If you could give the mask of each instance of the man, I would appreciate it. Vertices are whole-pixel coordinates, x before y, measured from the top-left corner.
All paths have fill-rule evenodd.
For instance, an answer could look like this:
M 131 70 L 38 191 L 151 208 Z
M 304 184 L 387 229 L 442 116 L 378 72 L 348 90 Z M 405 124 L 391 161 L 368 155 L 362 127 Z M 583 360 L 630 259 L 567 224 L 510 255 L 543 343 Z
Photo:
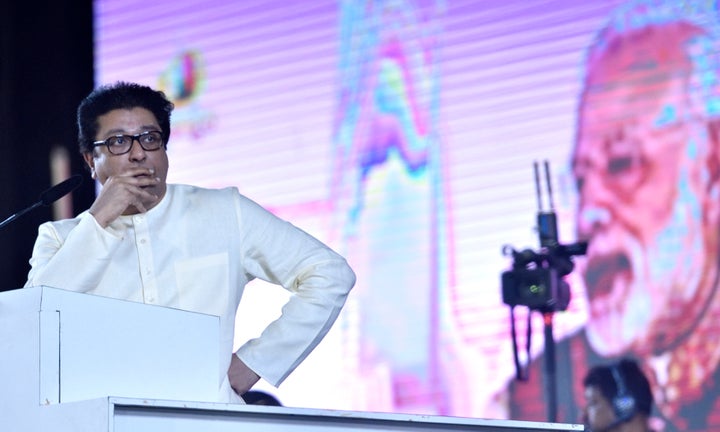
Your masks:
M 585 425 L 593 432 L 651 432 L 649 421 L 653 400 L 649 382 L 635 361 L 628 359 L 624 359 L 619 362 L 606 366 L 595 366 L 588 372 L 583 381 L 586 404 L 584 412 Z
M 720 216 L 720 124 L 717 117 L 720 106 L 716 38 L 709 30 L 697 23 L 714 21 L 717 11 L 709 2 L 692 6 L 681 2 L 636 1 L 620 8 L 589 51 L 586 77 L 580 104 L 577 140 L 572 162 L 579 195 L 577 228 L 579 239 L 590 242 L 586 257 L 578 262 L 577 272 L 585 281 L 589 303 L 587 324 L 584 331 L 559 345 L 559 362 L 570 364 L 569 382 L 578 383 L 585 365 L 630 354 L 639 359 L 651 381 L 660 412 L 671 425 L 683 430 L 704 430 L 709 423 L 719 424 L 712 414 L 718 408 L 717 367 L 720 362 L 720 300 L 717 293 Z M 577 393 L 561 407 L 572 420 Z
M 222 353 L 219 382 L 220 401 L 243 403 L 238 395 L 248 391 L 261 377 L 278 386 L 321 340 L 336 319 L 355 280 L 355 276 L 344 259 L 317 240 L 292 225 L 277 218 L 233 189 L 211 190 L 183 185 L 166 184 L 168 161 L 166 150 L 170 134 L 170 115 L 174 105 L 160 92 L 138 84 L 118 83 L 96 89 L 78 107 L 78 118 L 80 151 L 93 177 L 103 185 L 91 208 L 76 218 L 41 224 L 31 260 L 31 268 L 26 286 L 45 285 L 64 289 L 212 314 L 220 317 Z M 249 341 L 232 354 L 235 313 L 246 284 L 256 277 L 282 286 L 294 294 L 285 306 L 281 317 L 269 325 L 259 338 Z

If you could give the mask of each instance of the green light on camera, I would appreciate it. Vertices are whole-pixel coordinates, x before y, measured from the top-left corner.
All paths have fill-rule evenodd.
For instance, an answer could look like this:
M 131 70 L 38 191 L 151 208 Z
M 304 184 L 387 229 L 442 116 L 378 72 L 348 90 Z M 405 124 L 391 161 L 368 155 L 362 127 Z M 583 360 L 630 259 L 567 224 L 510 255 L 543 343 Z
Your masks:
M 540 285 L 532 284 L 534 285 L 530 285 L 529 288 L 530 293 L 535 294 L 539 294 L 543 292 L 543 287 L 544 286 Z

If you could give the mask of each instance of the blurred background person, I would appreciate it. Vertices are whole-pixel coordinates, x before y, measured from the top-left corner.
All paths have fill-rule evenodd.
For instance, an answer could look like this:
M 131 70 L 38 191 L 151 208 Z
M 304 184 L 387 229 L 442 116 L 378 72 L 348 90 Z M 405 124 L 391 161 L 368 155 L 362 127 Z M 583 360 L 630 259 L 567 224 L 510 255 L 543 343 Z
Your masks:
M 587 428 L 592 432 L 650 432 L 650 416 L 653 404 L 653 398 L 648 379 L 634 360 L 628 359 L 623 359 L 618 362 L 608 365 L 596 366 L 590 369 L 583 381 L 586 406 L 583 413 L 583 420 Z
M 240 395 L 247 405 L 253 405 L 278 406 L 283 406 L 279 399 L 273 395 L 267 392 L 260 390 L 250 390 Z

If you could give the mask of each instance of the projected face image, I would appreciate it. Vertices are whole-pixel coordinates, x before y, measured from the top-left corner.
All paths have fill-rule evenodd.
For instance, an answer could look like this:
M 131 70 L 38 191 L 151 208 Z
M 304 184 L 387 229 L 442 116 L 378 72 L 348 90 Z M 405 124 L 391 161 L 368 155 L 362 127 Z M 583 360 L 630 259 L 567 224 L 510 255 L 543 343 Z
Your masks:
M 679 48 L 661 58 L 654 54 L 638 56 L 638 52 L 652 52 L 651 45 L 660 42 L 672 47 L 673 42 L 653 37 L 638 41 L 632 49 L 621 48 L 592 63 L 581 106 L 577 141 L 573 159 L 573 168 L 579 195 L 577 228 L 579 238 L 590 242 L 586 259 L 579 262 L 578 269 L 585 281 L 589 303 L 589 317 L 586 329 L 590 344 L 599 354 L 609 356 L 631 350 L 641 355 L 664 351 L 695 324 L 714 287 L 717 255 L 716 231 L 712 225 L 710 213 L 718 196 L 708 197 L 708 182 L 714 177 L 707 162 L 711 146 L 707 120 L 693 106 L 687 94 L 687 78 L 691 66 Z M 638 63 L 655 67 L 637 67 Z

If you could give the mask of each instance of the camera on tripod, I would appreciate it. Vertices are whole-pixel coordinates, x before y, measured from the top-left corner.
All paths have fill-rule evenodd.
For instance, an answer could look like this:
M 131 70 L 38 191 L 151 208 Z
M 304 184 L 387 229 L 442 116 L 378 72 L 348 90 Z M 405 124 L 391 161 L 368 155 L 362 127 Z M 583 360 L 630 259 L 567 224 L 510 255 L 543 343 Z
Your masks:
M 503 302 L 510 306 L 525 306 L 533 310 L 544 312 L 563 311 L 567 309 L 571 297 L 569 284 L 563 279 L 574 270 L 573 256 L 584 255 L 587 249 L 587 242 L 580 242 L 568 245 L 560 244 L 558 240 L 557 219 L 554 209 L 548 162 L 545 160 L 545 171 L 550 211 L 543 210 L 538 163 L 534 162 L 535 178 L 538 203 L 537 225 L 541 250 L 536 252 L 529 249 L 517 251 L 510 246 L 503 246 L 503 254 L 513 258 L 512 268 L 502 273 L 501 277 Z
M 587 248 L 587 243 L 577 243 L 570 245 L 560 245 L 556 248 L 540 253 L 529 250 L 517 251 L 506 247 L 505 253 L 513 255 L 513 262 L 512 269 L 502 273 L 502 292 L 503 302 L 510 306 L 525 306 L 533 310 L 544 312 L 563 311 L 567 309 L 571 298 L 569 285 L 563 278 L 574 270 L 573 255 L 584 255 Z

